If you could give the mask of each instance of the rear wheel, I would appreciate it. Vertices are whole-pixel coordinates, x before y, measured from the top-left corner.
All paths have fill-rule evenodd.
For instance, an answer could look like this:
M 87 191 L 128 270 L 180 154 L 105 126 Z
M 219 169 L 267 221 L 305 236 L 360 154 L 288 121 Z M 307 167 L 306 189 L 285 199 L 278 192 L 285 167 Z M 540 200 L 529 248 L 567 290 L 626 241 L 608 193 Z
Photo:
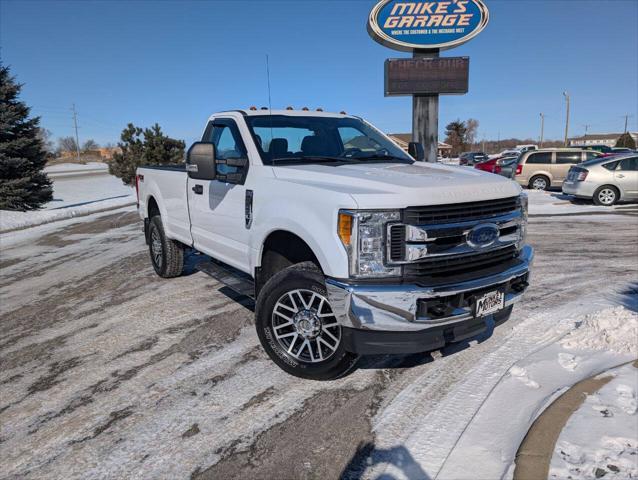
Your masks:
M 153 268 L 158 275 L 164 278 L 170 278 L 180 276 L 183 270 L 184 258 L 183 246 L 179 243 L 166 237 L 163 228 L 160 215 L 153 216 L 149 223 L 149 251 Z
M 529 184 L 529 188 L 531 189 L 544 191 L 549 189 L 550 183 L 549 178 L 543 175 L 538 175 L 533 177 L 532 177 Z
M 619 197 L 619 193 L 617 189 L 612 186 L 607 185 L 598 188 L 595 192 L 593 196 L 593 200 L 596 205 L 605 206 L 612 206 L 618 201 Z
M 256 305 L 256 328 L 261 344 L 273 361 L 286 372 L 297 377 L 316 380 L 329 380 L 339 378 L 352 369 L 358 359 L 357 355 L 347 352 L 344 347 L 341 325 L 338 323 L 327 296 L 323 275 L 315 265 L 308 262 L 293 265 L 279 272 L 269 279 L 260 292 Z

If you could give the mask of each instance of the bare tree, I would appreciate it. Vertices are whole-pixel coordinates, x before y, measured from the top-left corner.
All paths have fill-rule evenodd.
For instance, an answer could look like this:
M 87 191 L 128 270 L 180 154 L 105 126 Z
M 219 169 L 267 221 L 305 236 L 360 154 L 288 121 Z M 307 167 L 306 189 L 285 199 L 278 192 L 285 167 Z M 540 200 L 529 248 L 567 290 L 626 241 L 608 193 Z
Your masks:
M 58 150 L 66 152 L 77 152 L 77 144 L 74 138 L 69 136 L 70 137 L 60 137 L 58 140 Z
M 52 133 L 47 129 L 42 127 L 38 127 L 36 135 L 42 143 L 44 149 L 48 154 L 52 155 L 55 151 L 55 147 L 54 143 L 52 139 Z
M 465 143 L 470 145 L 475 143 L 479 124 L 478 120 L 471 118 L 467 120 L 465 122 L 466 133 L 465 131 Z
M 86 152 L 89 151 L 99 149 L 99 144 L 92 139 L 87 139 L 84 143 L 82 147 L 82 151 Z

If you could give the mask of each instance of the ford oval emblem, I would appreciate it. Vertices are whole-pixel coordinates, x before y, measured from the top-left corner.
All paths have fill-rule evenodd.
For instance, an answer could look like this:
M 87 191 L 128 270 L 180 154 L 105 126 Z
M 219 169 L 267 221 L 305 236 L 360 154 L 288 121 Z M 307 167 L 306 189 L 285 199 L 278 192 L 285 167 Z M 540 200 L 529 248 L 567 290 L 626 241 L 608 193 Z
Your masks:
M 491 246 L 498 240 L 500 233 L 498 226 L 494 224 L 479 224 L 472 228 L 468 233 L 466 239 L 468 245 L 475 249 L 482 249 Z
M 426 1 L 380 0 L 371 10 L 367 24 L 368 31 L 374 40 L 390 48 L 406 51 L 417 49 L 449 49 L 464 43 L 478 35 L 486 26 L 489 20 L 489 12 L 483 0 L 432 0 Z

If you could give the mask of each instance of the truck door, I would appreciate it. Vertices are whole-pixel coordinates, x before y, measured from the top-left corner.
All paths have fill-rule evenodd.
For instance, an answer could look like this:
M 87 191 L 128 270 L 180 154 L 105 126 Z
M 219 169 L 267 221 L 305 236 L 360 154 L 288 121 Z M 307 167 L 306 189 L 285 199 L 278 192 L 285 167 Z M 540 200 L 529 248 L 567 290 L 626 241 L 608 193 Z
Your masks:
M 249 257 L 248 234 L 245 223 L 246 188 L 242 183 L 230 183 L 223 179 L 207 180 L 198 180 L 189 178 L 188 189 L 192 236 L 195 248 L 243 271 L 249 273 Z M 247 151 L 234 119 L 216 119 L 206 132 L 204 140 L 215 144 L 217 160 L 247 158 Z M 242 173 L 245 180 L 248 167 L 239 167 L 217 164 L 216 169 L 217 176 L 233 173 Z

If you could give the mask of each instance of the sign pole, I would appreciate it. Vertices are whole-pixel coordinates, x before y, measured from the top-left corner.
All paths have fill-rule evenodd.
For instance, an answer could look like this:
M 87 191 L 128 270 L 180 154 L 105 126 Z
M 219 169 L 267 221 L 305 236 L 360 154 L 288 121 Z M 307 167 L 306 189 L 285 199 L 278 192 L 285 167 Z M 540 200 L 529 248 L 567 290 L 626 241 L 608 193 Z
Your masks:
M 438 128 L 439 98 L 439 94 L 423 95 L 418 95 L 413 95 L 412 110 L 412 140 L 423 145 L 425 153 L 425 158 L 427 162 L 436 162 L 438 154 Z M 439 57 L 439 49 L 434 50 L 413 50 L 413 58 L 434 58 Z

